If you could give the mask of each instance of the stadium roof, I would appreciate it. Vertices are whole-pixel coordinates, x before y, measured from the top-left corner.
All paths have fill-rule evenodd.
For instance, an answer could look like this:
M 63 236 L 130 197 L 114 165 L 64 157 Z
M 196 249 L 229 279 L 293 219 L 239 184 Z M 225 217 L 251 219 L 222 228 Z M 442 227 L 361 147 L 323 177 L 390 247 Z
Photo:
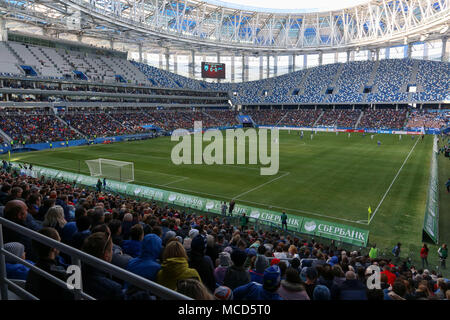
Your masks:
M 342 9 L 369 2 L 369 0 L 317 0 L 313 1 L 307 0 L 278 0 L 275 2 L 272 0 L 227 0 L 223 1 L 217 0 L 204 0 L 205 2 L 224 7 L 233 8 L 237 10 L 245 10 L 258 12 L 281 13 L 288 13 L 292 14 L 297 13 L 324 12 L 334 10 Z
M 173 51 L 236 52 L 249 54 L 282 53 L 327 52 L 401 45 L 411 42 L 436 39 L 450 35 L 450 0 L 378 0 L 366 1 L 348 8 L 316 12 L 297 12 L 290 10 L 286 12 L 279 12 L 257 8 L 253 11 L 238 5 L 225 4 L 216 0 L 56 0 L 49 1 L 35 0 L 0 0 L 0 10 L 12 30 L 26 30 L 33 33 L 33 28 L 41 28 L 45 35 L 69 35 L 77 36 L 85 42 L 89 37 L 94 45 L 112 40 L 134 47 L 141 46 L 145 50 L 156 48 Z

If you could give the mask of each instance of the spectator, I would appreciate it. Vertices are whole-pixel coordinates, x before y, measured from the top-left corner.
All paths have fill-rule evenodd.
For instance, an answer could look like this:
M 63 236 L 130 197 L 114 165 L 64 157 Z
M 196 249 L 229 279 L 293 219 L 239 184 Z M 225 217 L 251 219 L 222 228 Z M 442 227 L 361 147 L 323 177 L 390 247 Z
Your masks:
M 161 265 L 161 269 L 157 275 L 157 282 L 162 285 L 170 289 L 175 290 L 177 286 L 177 281 L 192 278 L 196 279 L 201 281 L 198 273 L 195 269 L 189 268 L 188 263 L 188 257 L 185 250 L 183 246 L 180 242 L 176 241 L 172 241 L 167 244 L 164 250 L 163 255 L 163 261 Z
M 286 271 L 286 280 L 281 280 L 281 284 L 278 290 L 278 293 L 282 299 L 287 300 L 310 300 L 310 299 L 303 285 L 297 270 L 293 268 L 288 268 Z
M 323 285 L 318 285 L 314 288 L 313 295 L 313 300 L 317 301 L 326 300 L 330 300 L 330 293 L 329 288 Z
M 306 277 L 305 288 L 308 295 L 311 301 L 313 298 L 313 293 L 314 289 L 317 284 L 317 277 L 318 277 L 316 269 L 315 269 L 311 267 L 307 267 L 304 272 Z
M 229 288 L 225 286 L 220 286 L 214 291 L 214 295 L 216 299 L 217 300 L 221 300 L 225 301 L 229 300 L 233 300 L 233 291 Z
M 448 256 L 448 253 L 447 244 L 442 244 L 442 245 L 438 250 L 438 255 L 441 263 L 441 267 L 444 269 L 446 268 L 446 260 Z
M 196 300 L 214 300 L 214 298 L 202 282 L 196 279 L 185 279 L 183 280 L 179 280 L 177 283 L 177 291 L 180 293 L 192 298 Z
M 376 248 L 376 244 L 374 243 L 369 252 L 369 257 L 372 259 L 376 259 L 377 257 L 377 253 L 378 249 Z
M 338 300 L 367 300 L 366 288 L 358 279 L 357 281 L 356 275 L 354 271 L 346 271 L 346 279 L 341 286 L 337 288 L 337 293 L 336 295 Z
M 129 255 L 134 258 L 138 257 L 141 253 L 142 245 L 142 241 L 144 237 L 144 233 L 143 228 L 141 224 L 135 224 L 130 230 L 130 240 L 124 240 L 122 246 L 123 251 L 124 253 Z
M 264 272 L 269 266 L 269 264 L 266 257 L 262 255 L 258 255 L 255 259 L 255 268 L 250 270 L 249 272 L 251 277 L 251 281 L 263 284 L 263 280 Z
M 144 237 L 142 244 L 142 250 L 140 256 L 129 261 L 127 267 L 128 271 L 132 272 L 147 279 L 152 281 L 156 281 L 156 277 L 161 267 L 157 260 L 161 254 L 162 248 L 162 242 L 160 238 L 154 234 L 149 234 Z
M 217 284 L 222 285 L 224 280 L 227 269 L 232 265 L 232 263 L 230 255 L 228 252 L 221 252 L 219 255 L 219 264 L 217 268 L 215 269 L 214 274 L 215 280 Z
M 214 292 L 215 288 L 216 288 L 214 274 L 214 267 L 210 257 L 205 255 L 205 240 L 202 235 L 197 235 L 192 241 L 191 246 L 191 250 L 189 254 L 189 267 L 195 269 L 200 274 L 201 280 L 210 291 L 210 292 Z
M 60 236 L 62 235 L 62 231 L 67 222 L 64 218 L 64 211 L 62 207 L 58 205 L 57 205 L 50 208 L 49 209 L 45 215 L 43 223 L 42 222 L 43 227 L 49 227 L 53 228 L 58 232 Z
M 85 216 L 80 216 L 82 217 L 77 218 L 76 223 L 77 231 L 72 237 L 72 239 L 70 243 L 73 247 L 77 249 L 81 249 L 84 243 L 84 240 L 91 234 L 90 229 L 91 225 L 91 221 L 89 217 Z
M 233 290 L 238 287 L 246 284 L 250 282 L 251 280 L 249 272 L 244 268 L 244 264 L 246 259 L 246 255 L 245 252 L 239 249 L 234 249 L 231 254 L 231 258 L 233 265 L 229 267 L 226 273 L 223 284 Z
M 264 271 L 264 284 L 262 285 L 255 282 L 250 282 L 244 285 L 240 286 L 233 290 L 234 301 L 235 300 L 283 300 L 277 292 L 280 285 L 281 277 L 281 272 L 278 266 L 275 265 L 268 268 Z
M 13 279 L 26 280 L 30 269 L 26 266 L 22 264 L 7 256 L 5 258 L 6 270 L 8 279 Z M 26 259 L 25 249 L 24 245 L 18 242 L 10 242 L 5 244 L 4 245 L 4 249 L 7 251 L 24 260 Z M 35 264 L 30 261 L 26 261 L 33 264 Z
M 51 281 L 43 277 L 39 274 L 32 270 L 30 270 L 26 281 L 25 289 L 32 294 L 42 300 L 74 300 L 74 294 L 68 290 L 64 286 L 58 285 Z M 52 275 L 64 282 L 66 282 L 68 277 L 65 268 L 58 263 L 56 259 L 59 253 L 58 249 L 52 248 L 37 241 L 33 240 L 32 245 L 33 249 L 37 256 L 37 260 L 35 266 Z M 60 241 L 60 237 L 57 231 L 52 228 L 45 227 L 39 231 L 40 234 L 57 241 Z
M 391 272 L 391 267 L 387 264 L 383 267 L 383 271 L 380 273 L 386 275 L 388 279 L 387 283 L 390 285 L 393 285 L 396 279 L 396 275 L 395 274 Z
M 122 286 L 117 282 L 111 279 L 111 278 L 107 273 L 87 264 L 82 267 L 83 277 L 83 290 L 88 294 L 99 300 L 122 300 L 126 297 L 122 291 Z M 89 235 L 89 236 L 84 243 L 82 250 L 87 253 L 92 255 L 97 258 L 108 262 L 112 262 L 113 252 L 113 245 L 110 233 L 100 232 L 96 232 Z
M 428 256 L 428 252 L 429 250 L 426 244 L 424 242 L 422 249 L 421 247 L 420 255 L 422 262 L 422 267 L 425 268 L 425 262 L 428 268 L 428 266 L 429 266 L 427 258 Z

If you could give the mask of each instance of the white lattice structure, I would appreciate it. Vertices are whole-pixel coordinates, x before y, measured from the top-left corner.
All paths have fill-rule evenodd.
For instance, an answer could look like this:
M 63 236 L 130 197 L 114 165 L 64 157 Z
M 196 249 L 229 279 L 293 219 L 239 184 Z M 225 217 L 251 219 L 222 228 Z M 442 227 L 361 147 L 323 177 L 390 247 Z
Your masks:
M 91 176 L 96 177 L 101 177 L 105 178 L 119 181 L 124 182 L 130 182 L 134 181 L 134 163 L 132 162 L 121 161 L 108 159 L 98 158 L 99 159 L 87 160 L 85 161 L 89 169 Z

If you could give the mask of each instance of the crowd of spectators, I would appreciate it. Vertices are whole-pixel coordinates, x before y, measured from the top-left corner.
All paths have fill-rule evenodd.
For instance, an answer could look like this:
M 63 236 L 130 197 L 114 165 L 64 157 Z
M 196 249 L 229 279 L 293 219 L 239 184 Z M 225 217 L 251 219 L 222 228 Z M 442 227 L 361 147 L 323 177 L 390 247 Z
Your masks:
M 196 299 L 243 300 L 450 300 L 449 281 L 436 271 L 416 268 L 409 260 L 380 258 L 375 244 L 368 255 L 338 247 L 332 242 L 328 245 L 274 231 L 255 230 L 251 225 L 247 230 L 231 223 L 228 217 L 212 217 L 178 210 L 171 207 L 124 197 L 104 190 L 93 191 L 83 186 L 21 175 L 4 162 L 0 175 L 0 212 L 4 218 L 36 231 L 55 240 L 60 241 L 152 281 Z M 67 279 L 66 269 L 71 258 L 4 227 L 5 249 L 19 257 L 24 258 L 63 281 Z M 112 277 L 106 272 L 83 264 L 83 291 L 99 300 L 155 299 L 154 295 Z M 74 299 L 73 293 L 57 286 L 12 259 L 7 259 L 7 277 L 26 281 L 26 289 L 39 298 L 55 300 Z M 367 278 L 372 275 L 369 266 L 381 268 L 381 288 L 369 289 Z M 447 247 L 443 244 L 438 254 L 447 256 Z M 423 260 L 423 247 L 420 254 Z
M 435 128 L 439 129 L 443 127 L 448 125 L 450 121 L 450 112 L 442 112 L 434 110 L 430 111 L 426 110 L 415 110 L 410 113 L 406 127 L 409 128 L 423 128 L 421 127 L 430 128 Z
M 394 109 L 369 109 L 364 111 L 364 113 L 360 121 L 359 126 L 363 128 L 386 129 L 402 129 L 404 126 L 406 121 L 407 111 L 406 109 L 399 109 L 398 111 Z
M 71 140 L 79 138 L 79 135 L 73 130 L 56 118 L 54 114 L 51 114 L 48 110 L 36 108 L 25 109 L 15 108 L 7 108 L 0 113 L 0 129 L 4 131 L 7 135 L 11 137 L 16 144 Z

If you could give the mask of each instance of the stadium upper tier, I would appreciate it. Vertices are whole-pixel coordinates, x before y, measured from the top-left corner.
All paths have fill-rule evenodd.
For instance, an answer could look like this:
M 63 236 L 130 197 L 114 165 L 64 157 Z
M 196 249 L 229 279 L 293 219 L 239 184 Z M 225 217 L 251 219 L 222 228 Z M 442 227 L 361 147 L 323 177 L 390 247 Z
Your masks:
M 232 103 L 236 105 L 317 104 L 414 103 L 444 102 L 450 100 L 450 63 L 433 61 L 406 59 L 371 61 L 363 61 L 329 64 L 302 70 L 267 79 L 240 83 L 214 83 L 195 80 L 150 66 L 145 64 L 100 54 L 91 54 L 11 42 L 0 42 L 0 76 L 21 77 L 25 76 L 29 79 L 47 78 L 54 79 L 74 79 L 89 82 L 114 83 L 123 83 L 157 88 L 186 89 L 201 92 L 198 96 L 211 97 L 210 93 L 214 91 L 228 92 Z M 41 87 L 34 86 L 30 90 L 45 90 L 49 88 L 45 86 Z M 59 86 L 50 88 L 52 91 L 65 90 Z M 2 87 L 8 87 L 8 82 L 2 82 Z M 120 92 L 117 88 L 112 88 L 112 93 Z M 192 91 L 183 95 L 193 95 Z M 77 87 L 75 91 L 83 91 Z M 410 88 L 415 87 L 415 91 Z

